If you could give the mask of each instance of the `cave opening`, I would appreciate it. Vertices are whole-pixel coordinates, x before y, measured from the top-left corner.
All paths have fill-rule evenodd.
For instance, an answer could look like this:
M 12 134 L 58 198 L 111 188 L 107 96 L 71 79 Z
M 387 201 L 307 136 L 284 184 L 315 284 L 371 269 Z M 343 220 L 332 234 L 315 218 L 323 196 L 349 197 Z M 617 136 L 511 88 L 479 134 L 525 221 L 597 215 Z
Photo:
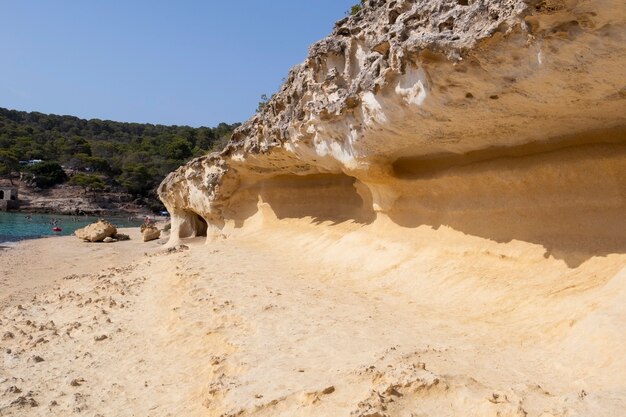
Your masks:
M 180 225 L 179 232 L 179 238 L 185 238 L 203 236 L 207 236 L 208 224 L 206 220 L 200 215 L 195 212 L 191 211 L 185 211 L 183 218 Z

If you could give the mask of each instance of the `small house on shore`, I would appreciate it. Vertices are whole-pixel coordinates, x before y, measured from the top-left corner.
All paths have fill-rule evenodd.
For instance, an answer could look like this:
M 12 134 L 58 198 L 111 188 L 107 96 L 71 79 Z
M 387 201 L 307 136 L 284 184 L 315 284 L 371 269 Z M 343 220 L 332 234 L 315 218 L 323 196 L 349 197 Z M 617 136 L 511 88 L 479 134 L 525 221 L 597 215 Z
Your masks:
M 11 187 L 0 187 L 0 210 L 5 211 L 18 208 L 18 192 L 17 188 Z

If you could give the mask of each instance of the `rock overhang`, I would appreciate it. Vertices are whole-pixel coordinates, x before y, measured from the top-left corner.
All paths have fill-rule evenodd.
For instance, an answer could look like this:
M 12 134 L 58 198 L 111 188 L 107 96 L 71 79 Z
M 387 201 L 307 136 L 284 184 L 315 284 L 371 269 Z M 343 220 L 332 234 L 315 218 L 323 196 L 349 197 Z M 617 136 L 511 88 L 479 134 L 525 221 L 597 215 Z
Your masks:
M 169 175 L 159 188 L 160 197 L 173 215 L 186 219 L 198 216 L 220 231 L 231 196 L 240 189 L 279 175 L 343 174 L 354 177 L 367 188 L 374 209 L 379 212 L 389 211 L 402 191 L 394 181 L 405 171 L 415 172 L 415 166 L 427 165 L 425 161 L 483 152 L 494 155 L 523 152 L 527 144 L 571 145 L 590 143 L 625 143 L 626 111 L 626 13 L 617 1 L 558 1 L 369 1 L 362 12 L 338 22 L 332 35 L 312 46 L 305 62 L 291 70 L 285 83 L 261 111 L 239 128 L 223 152 L 199 158 Z

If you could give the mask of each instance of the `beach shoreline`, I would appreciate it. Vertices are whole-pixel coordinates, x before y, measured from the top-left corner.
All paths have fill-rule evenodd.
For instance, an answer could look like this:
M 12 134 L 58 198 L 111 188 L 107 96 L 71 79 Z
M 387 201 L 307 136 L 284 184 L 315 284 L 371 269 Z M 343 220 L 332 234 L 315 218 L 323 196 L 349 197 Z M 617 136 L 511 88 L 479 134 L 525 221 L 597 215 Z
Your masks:
M 16 294 L 21 293 L 30 294 L 28 289 L 52 285 L 64 276 L 73 273 L 81 273 L 94 268 L 100 261 L 112 265 L 116 259 L 127 260 L 139 254 L 134 252 L 128 256 L 123 256 L 128 249 L 134 247 L 123 242 L 116 242 L 117 248 L 112 244 L 82 242 L 73 235 L 67 236 L 45 236 L 0 244 L 4 248 L 0 253 L 0 298 L 0 302 L 11 298 Z M 138 246 L 141 241 L 141 235 L 138 228 L 120 228 L 119 232 L 128 233 Z
M 72 235 L 76 229 L 84 227 L 101 219 L 107 220 L 118 228 L 135 227 L 139 227 L 148 218 L 163 227 L 167 220 L 165 216 L 123 217 L 105 216 L 101 217 L 93 216 L 74 216 L 42 214 L 27 214 L 14 212 L 12 213 L 0 213 L 0 245 L 27 240 L 37 239 L 43 237 L 54 237 Z

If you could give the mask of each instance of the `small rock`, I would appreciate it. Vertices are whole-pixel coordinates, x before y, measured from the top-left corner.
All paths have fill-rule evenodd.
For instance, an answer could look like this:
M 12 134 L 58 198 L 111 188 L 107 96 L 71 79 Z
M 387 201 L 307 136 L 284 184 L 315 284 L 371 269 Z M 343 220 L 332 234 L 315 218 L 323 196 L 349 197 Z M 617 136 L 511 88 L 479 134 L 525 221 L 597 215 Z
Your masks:
M 322 394 L 327 395 L 333 393 L 335 391 L 335 387 L 334 386 L 330 386 L 326 388 L 322 391 Z
M 3 336 L 3 340 L 7 340 L 12 339 L 14 338 L 14 334 L 12 332 L 8 331 L 6 332 L 5 332 Z
M 111 237 L 107 237 L 103 239 L 103 242 L 106 243 L 110 243 L 117 242 L 117 239 L 115 239 Z
M 36 355 L 31 358 L 35 363 L 39 363 L 44 361 L 44 359 L 40 356 Z
M 11 406 L 17 406 L 22 407 L 26 406 L 37 407 L 39 404 L 32 396 L 28 395 L 26 396 L 21 396 L 19 397 L 15 400 L 10 403 Z
M 508 398 L 507 398 L 506 394 L 505 394 L 501 392 L 493 392 L 491 397 L 487 399 L 494 404 L 499 404 L 508 402 Z
M 80 385 L 86 381 L 82 378 L 78 378 L 76 379 L 71 380 L 70 385 L 75 387 L 80 386 L 82 386 Z
M 153 226 L 147 226 L 149 227 L 145 227 L 143 231 L 142 230 L 143 241 L 146 242 L 158 239 L 160 237 L 160 233 L 159 229 Z
M 102 341 L 109 338 L 108 337 L 107 335 L 101 335 L 99 336 L 95 336 L 94 339 L 96 341 Z

